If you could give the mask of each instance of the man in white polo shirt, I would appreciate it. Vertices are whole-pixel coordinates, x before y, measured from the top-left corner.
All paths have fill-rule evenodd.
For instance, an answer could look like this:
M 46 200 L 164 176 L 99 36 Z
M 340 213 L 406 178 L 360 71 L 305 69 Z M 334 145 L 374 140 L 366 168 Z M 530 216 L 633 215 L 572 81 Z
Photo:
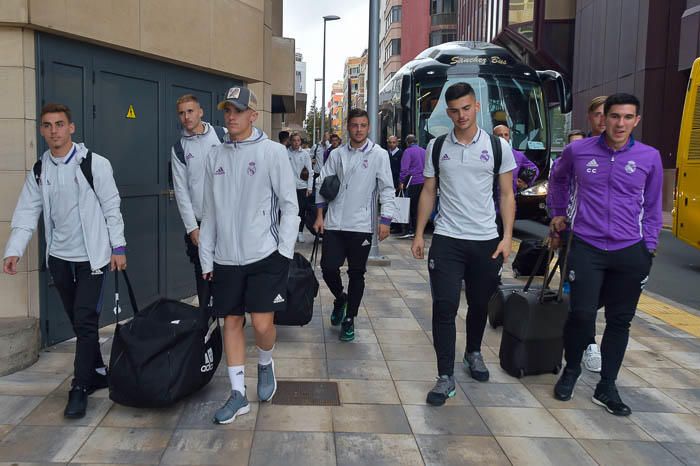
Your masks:
M 437 355 L 438 377 L 435 387 L 428 393 L 427 403 L 438 407 L 456 393 L 453 371 L 454 367 L 456 334 L 455 319 L 459 305 L 462 279 L 465 281 L 468 306 L 466 329 L 467 341 L 463 362 L 471 377 L 479 381 L 488 381 L 489 375 L 480 351 L 487 317 L 487 302 L 496 289 L 502 265 L 511 252 L 512 230 L 515 213 L 515 202 L 512 187 L 512 171 L 516 166 L 512 150 L 504 140 L 491 136 L 475 123 L 480 107 L 472 87 L 466 83 L 458 83 L 449 87 L 445 94 L 447 113 L 454 125 L 453 131 L 430 142 L 426 150 L 425 179 L 419 202 L 416 234 L 412 247 L 413 256 L 421 260 L 424 255 L 424 229 L 434 207 L 439 176 L 440 184 L 440 204 L 428 260 L 433 303 L 433 344 Z M 500 187 L 500 210 L 504 228 L 504 237 L 499 241 L 493 192 Z

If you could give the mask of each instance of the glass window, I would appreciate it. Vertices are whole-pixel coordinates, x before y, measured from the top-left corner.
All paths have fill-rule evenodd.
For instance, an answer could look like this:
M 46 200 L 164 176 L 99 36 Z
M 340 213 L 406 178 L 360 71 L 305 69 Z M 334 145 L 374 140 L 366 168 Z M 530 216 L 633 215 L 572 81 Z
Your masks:
M 402 6 L 393 6 L 387 14 L 385 20 L 385 30 L 389 31 L 389 29 L 393 23 L 400 23 L 402 14 Z
M 430 15 L 439 14 L 451 14 L 457 12 L 455 0 L 430 0 Z
M 430 35 L 429 45 L 430 47 L 442 44 L 448 42 L 455 41 L 457 36 L 456 30 L 451 29 L 447 30 L 434 31 Z
M 511 29 L 520 34 L 530 41 L 534 40 L 534 26 L 535 4 L 535 0 L 510 0 L 508 8 L 508 24 Z
M 514 148 L 523 151 L 545 151 L 547 142 L 547 122 L 541 86 L 536 82 L 508 76 L 482 75 L 484 76 L 452 76 L 446 82 L 439 80 L 417 83 L 416 121 L 418 122 L 416 130 L 419 144 L 425 147 L 430 139 L 446 133 L 454 126 L 446 113 L 444 94 L 447 88 L 456 82 L 467 82 L 474 88 L 477 100 L 482 105 L 477 117 L 477 125 L 490 133 L 497 124 L 507 124 L 511 130 L 511 139 Z
M 388 61 L 392 56 L 401 54 L 401 39 L 392 39 L 387 45 L 385 49 L 385 61 Z

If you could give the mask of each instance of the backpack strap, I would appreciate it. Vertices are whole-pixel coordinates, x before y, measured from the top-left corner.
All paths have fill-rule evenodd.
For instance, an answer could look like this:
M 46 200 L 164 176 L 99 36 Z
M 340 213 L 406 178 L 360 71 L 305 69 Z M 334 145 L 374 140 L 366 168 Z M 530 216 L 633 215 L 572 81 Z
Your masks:
M 442 135 L 436 138 L 432 148 L 432 160 L 436 179 L 436 183 L 439 183 L 439 164 L 440 154 L 444 143 L 447 136 L 447 133 Z
M 494 157 L 494 162 L 493 189 L 494 199 L 497 200 L 498 199 L 499 177 L 500 168 L 502 163 L 502 148 L 499 137 L 490 134 L 492 149 Z
M 224 143 L 225 139 L 226 132 L 224 128 L 219 126 L 212 126 L 218 138 L 221 143 Z
M 80 163 L 80 168 L 83 174 L 90 186 L 94 192 L 94 183 L 92 171 L 92 152 L 93 151 L 89 150 L 86 155 L 84 159 Z
M 173 146 L 173 150 L 178 160 L 184 165 L 186 165 L 184 150 L 180 139 L 178 139 L 178 140 Z
M 38 159 L 33 166 L 33 172 L 36 183 L 39 185 L 41 184 L 40 177 L 41 179 L 42 165 L 42 161 Z

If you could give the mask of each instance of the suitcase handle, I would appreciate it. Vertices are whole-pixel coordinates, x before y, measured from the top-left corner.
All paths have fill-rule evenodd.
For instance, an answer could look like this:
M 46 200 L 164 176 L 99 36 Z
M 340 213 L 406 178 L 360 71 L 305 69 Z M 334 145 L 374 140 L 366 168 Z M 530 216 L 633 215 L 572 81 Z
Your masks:
M 133 310 L 134 315 L 138 314 L 139 310 L 136 301 L 134 292 L 126 271 L 122 269 L 121 273 L 127 286 L 128 296 L 129 294 L 129 300 Z M 114 273 L 115 285 L 115 301 L 114 312 L 117 316 L 117 322 L 119 319 L 118 317 L 121 312 L 119 293 L 119 275 L 120 271 L 115 269 Z
M 319 248 L 320 241 L 320 237 L 318 233 L 316 233 L 309 262 L 314 266 L 316 265 L 316 260 Z
M 543 285 L 540 294 L 539 302 L 544 302 L 545 297 L 544 294 L 552 280 L 558 268 L 560 271 L 560 280 L 556 297 L 557 302 L 561 302 L 563 295 L 563 283 L 568 261 L 568 255 L 571 245 L 573 234 L 574 233 L 570 232 L 563 253 L 558 257 L 554 266 L 550 272 L 549 268 L 554 252 L 550 247 L 543 249 L 539 255 L 532 273 L 529 277 L 522 292 L 526 292 L 530 289 L 536 273 L 539 269 L 545 257 L 547 258 L 543 280 Z M 549 246 L 548 240 L 546 237 L 542 244 Z M 563 262 L 562 259 L 562 254 L 563 254 Z

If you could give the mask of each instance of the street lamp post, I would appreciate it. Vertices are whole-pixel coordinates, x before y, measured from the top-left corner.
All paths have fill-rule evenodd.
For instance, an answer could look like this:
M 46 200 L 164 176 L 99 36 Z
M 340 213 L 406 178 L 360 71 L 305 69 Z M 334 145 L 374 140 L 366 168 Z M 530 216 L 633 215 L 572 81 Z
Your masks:
M 340 17 L 335 15 L 328 15 L 323 17 L 324 22 L 323 25 L 323 57 L 322 80 L 322 98 L 321 107 L 322 111 L 321 128 L 321 134 L 325 134 L 325 115 L 326 111 L 325 94 L 325 87 L 326 55 L 326 23 L 329 21 L 335 21 L 340 19 Z
M 313 134 L 312 138 L 314 147 L 316 144 L 316 129 L 317 109 L 317 100 L 316 93 L 317 85 L 316 87 L 317 82 L 322 81 L 322 79 L 320 78 L 315 78 L 314 81 L 314 88 L 313 111 Z

